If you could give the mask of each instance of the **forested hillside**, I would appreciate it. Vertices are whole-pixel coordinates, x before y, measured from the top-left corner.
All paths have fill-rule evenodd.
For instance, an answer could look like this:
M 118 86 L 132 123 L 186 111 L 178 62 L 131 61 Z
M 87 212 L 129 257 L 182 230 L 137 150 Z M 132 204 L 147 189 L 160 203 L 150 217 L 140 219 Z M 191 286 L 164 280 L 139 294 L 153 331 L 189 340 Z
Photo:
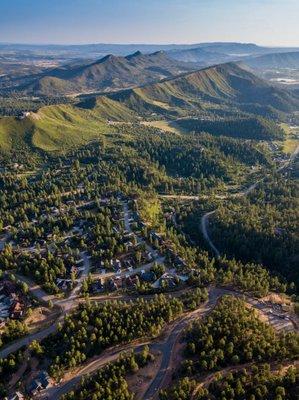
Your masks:
M 236 137 L 247 139 L 265 140 L 276 139 L 282 139 L 284 135 L 284 131 L 273 122 L 262 118 L 250 117 L 248 118 L 240 117 L 238 118 L 234 118 L 210 120 L 190 119 L 180 119 L 176 121 L 177 124 L 188 131 L 201 132 L 207 132 L 216 135 L 220 135 Z
M 211 231 L 213 239 L 224 253 L 246 260 L 261 262 L 270 269 L 277 272 L 299 285 L 299 280 L 297 264 L 298 260 L 297 250 L 299 245 L 297 232 L 298 210 L 297 204 L 298 190 L 296 180 L 293 176 L 287 178 L 275 175 L 270 177 L 262 183 L 246 198 L 241 201 L 236 200 L 220 207 L 211 225 Z

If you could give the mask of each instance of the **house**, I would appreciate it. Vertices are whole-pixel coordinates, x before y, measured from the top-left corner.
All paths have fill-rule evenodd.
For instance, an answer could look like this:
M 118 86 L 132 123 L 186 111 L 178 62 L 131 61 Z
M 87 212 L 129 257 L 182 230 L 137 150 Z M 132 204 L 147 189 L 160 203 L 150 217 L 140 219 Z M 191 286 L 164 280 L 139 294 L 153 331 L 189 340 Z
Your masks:
M 186 262 L 181 258 L 182 257 L 177 256 L 174 261 L 175 265 L 178 267 L 183 268 L 187 266 Z
M 66 290 L 70 290 L 72 287 L 72 283 L 73 283 L 71 279 L 63 279 L 57 278 L 56 283 L 57 285 L 60 289 L 65 291 Z
M 123 284 L 122 279 L 119 277 L 113 279 L 112 278 L 107 281 L 107 289 L 110 291 L 115 291 L 121 289 Z
M 38 392 L 40 392 L 43 388 L 41 382 L 40 382 L 37 380 L 33 380 L 29 387 L 28 391 L 31 396 L 34 396 L 38 394 Z
M 103 293 L 105 290 L 103 283 L 101 279 L 98 280 L 92 283 L 90 289 L 93 294 L 96 294 Z
M 156 239 L 158 243 L 161 244 L 163 243 L 163 239 L 161 235 L 153 231 L 150 234 L 150 235 L 152 239 L 152 240 L 156 241 Z
M 154 257 L 152 253 L 151 252 L 147 252 L 146 255 L 147 261 L 151 262 L 152 260 L 153 262 Z
M 116 284 L 113 279 L 109 279 L 106 284 L 108 292 L 109 291 L 116 291 L 118 289 Z
M 39 374 L 37 379 L 41 382 L 42 386 L 44 389 L 50 386 L 51 382 L 50 378 L 47 372 L 45 371 L 41 371 L 40 374 Z
M 11 319 L 17 319 L 22 317 L 24 312 L 24 305 L 18 301 L 14 301 L 10 307 L 9 311 L 10 313 L 10 315 L 9 315 Z
M 116 273 L 120 273 L 121 272 L 121 268 L 122 266 L 120 260 L 116 259 L 113 264 L 114 269 Z
M 101 268 L 98 270 L 100 274 L 105 275 L 106 273 L 106 269 L 105 268 Z
M 16 285 L 12 282 L 5 280 L 7 281 L 2 282 L 1 286 L 0 287 L 0 292 L 1 292 L 6 296 L 15 295 L 16 289 Z
M 173 289 L 182 281 L 178 275 L 169 273 L 167 273 L 169 272 L 165 273 L 157 280 L 152 284 L 152 287 L 158 289 L 156 288 L 166 287 L 170 289 Z
M 18 118 L 21 120 L 25 119 L 25 118 L 30 116 L 30 112 L 26 111 L 23 111 L 21 115 L 20 114 Z
M 127 259 L 124 261 L 124 265 L 129 271 L 131 267 L 132 270 L 134 265 L 135 265 L 134 261 L 131 257 Z
M 139 280 L 137 275 L 133 275 L 135 276 L 126 276 L 124 284 L 125 284 L 125 286 L 129 288 L 134 287 L 139 283 Z
M 171 248 L 167 248 L 166 251 L 166 256 L 170 258 L 170 259 L 174 259 L 176 256 L 176 255 L 173 249 Z
M 139 220 L 138 225 L 140 229 L 145 229 L 147 226 L 144 222 L 140 221 Z
M 154 282 L 156 280 L 156 276 L 154 272 L 150 271 L 142 271 L 140 275 L 140 279 L 145 282 Z
M 45 371 L 41 371 L 36 378 L 36 379 L 33 380 L 29 386 L 29 387 L 28 391 L 31 396 L 34 396 L 38 394 L 42 389 L 46 389 L 47 388 L 51 385 L 51 381 L 49 376 L 47 372 Z

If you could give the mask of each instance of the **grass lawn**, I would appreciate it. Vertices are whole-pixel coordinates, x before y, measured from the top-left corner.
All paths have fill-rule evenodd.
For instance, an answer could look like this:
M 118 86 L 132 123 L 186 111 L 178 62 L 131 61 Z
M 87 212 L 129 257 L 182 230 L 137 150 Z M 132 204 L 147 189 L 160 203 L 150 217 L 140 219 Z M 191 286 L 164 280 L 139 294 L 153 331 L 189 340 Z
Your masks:
M 296 148 L 299 144 L 299 127 L 296 129 L 292 128 L 288 125 L 282 122 L 281 127 L 281 128 L 285 130 L 286 136 L 285 140 L 283 144 L 283 149 L 284 153 L 289 154 L 293 153 Z
M 158 120 L 154 121 L 142 121 L 141 123 L 146 126 L 150 126 L 163 130 L 163 131 L 172 133 L 179 134 L 184 133 L 184 132 L 176 123 L 172 121 L 161 120 Z

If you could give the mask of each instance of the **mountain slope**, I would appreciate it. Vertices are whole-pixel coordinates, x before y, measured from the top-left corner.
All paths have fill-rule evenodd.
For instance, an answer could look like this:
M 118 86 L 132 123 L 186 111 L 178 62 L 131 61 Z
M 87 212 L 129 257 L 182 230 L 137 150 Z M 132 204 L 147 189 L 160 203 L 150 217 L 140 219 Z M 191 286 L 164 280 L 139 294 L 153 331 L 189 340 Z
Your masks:
M 265 127 L 265 122 L 257 124 L 252 114 L 263 115 L 266 109 L 286 112 L 299 109 L 299 98 L 285 90 L 274 87 L 236 64 L 228 63 L 189 73 L 157 83 L 100 96 L 90 96 L 80 101 L 76 106 L 68 105 L 56 105 L 43 107 L 36 113 L 31 113 L 24 119 L 9 117 L 0 118 L 0 150 L 6 152 L 20 148 L 28 148 L 46 151 L 56 151 L 63 152 L 86 143 L 97 138 L 105 132 L 114 132 L 107 120 L 111 121 L 134 122 L 139 120 L 141 116 L 154 118 L 153 113 L 167 118 L 193 117 L 210 121 L 218 121 L 221 125 L 227 120 L 226 133 L 231 134 L 231 128 L 230 124 L 234 123 L 240 132 L 239 120 L 247 118 L 248 131 L 256 125 L 256 131 L 263 132 Z M 212 132 L 217 125 L 206 126 L 207 130 Z M 216 133 L 221 132 L 218 128 Z
M 62 152 L 87 143 L 92 140 L 97 138 L 104 132 L 109 131 L 109 128 L 100 114 L 91 110 L 85 110 L 68 105 L 43 106 L 37 113 L 31 113 L 26 118 L 6 117 L 0 118 L 0 151 L 5 152 L 25 148 L 29 150 L 57 151 Z
M 246 65 L 252 68 L 257 69 L 277 69 L 290 68 L 299 69 L 299 50 L 298 52 L 278 53 L 269 54 L 250 58 L 243 61 Z
M 123 103 L 130 108 L 140 112 L 181 115 L 185 110 L 194 111 L 204 110 L 219 108 L 228 106 L 232 109 L 232 106 L 239 107 L 246 105 L 255 104 L 265 107 L 271 107 L 277 110 L 288 112 L 299 108 L 299 99 L 287 91 L 274 87 L 251 73 L 243 69 L 238 65 L 233 63 L 229 63 L 211 67 L 177 77 L 154 84 L 109 95 L 110 97 Z
M 76 105 L 77 107 L 88 110 L 92 110 L 98 117 L 104 120 L 115 121 L 136 121 L 138 118 L 136 114 L 131 110 L 124 105 L 105 96 L 98 97 L 92 97 L 82 101 Z
M 97 61 L 87 64 L 76 65 L 72 64 L 50 70 L 44 74 L 32 78 L 31 82 L 23 85 L 21 81 L 17 90 L 28 94 L 52 96 L 81 93 L 93 91 L 103 91 L 121 89 L 129 87 L 141 85 L 177 75 L 195 68 L 191 66 L 174 60 L 170 58 L 163 52 L 157 52 L 152 54 L 146 55 L 137 52 L 129 56 L 124 57 L 109 55 Z

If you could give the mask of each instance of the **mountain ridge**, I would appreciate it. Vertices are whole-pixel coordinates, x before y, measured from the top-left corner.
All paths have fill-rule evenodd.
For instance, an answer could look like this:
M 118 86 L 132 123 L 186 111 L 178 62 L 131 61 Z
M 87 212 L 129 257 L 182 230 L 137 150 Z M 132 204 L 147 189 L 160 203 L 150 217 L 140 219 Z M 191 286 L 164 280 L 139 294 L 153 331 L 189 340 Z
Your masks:
M 166 79 L 160 82 L 112 94 L 107 95 L 113 99 L 120 101 L 130 108 L 134 108 L 139 99 L 141 103 L 144 102 L 143 110 L 147 106 L 150 112 L 158 112 L 162 108 L 166 112 L 173 106 L 178 105 L 182 108 L 186 107 L 190 109 L 195 107 L 204 108 L 208 104 L 215 106 L 224 105 L 231 103 L 237 106 L 244 104 L 257 104 L 265 106 L 271 106 L 279 111 L 288 112 L 299 109 L 299 101 L 297 97 L 286 91 L 275 87 L 253 74 L 247 70 L 243 69 L 236 63 L 227 63 L 204 68 L 200 70 L 183 74 L 177 77 Z M 148 106 L 152 103 L 152 107 Z M 140 113 L 140 106 L 138 110 Z
M 24 118 L 6 117 L 0 118 L 0 149 L 7 151 L 14 147 L 16 141 L 24 146 L 30 142 L 32 147 L 44 151 L 56 152 L 70 149 L 74 146 L 79 146 L 97 138 L 103 133 L 113 131 L 111 121 L 120 122 L 138 122 L 143 118 L 160 118 L 173 119 L 194 117 L 208 121 L 247 117 L 256 118 L 264 115 L 265 111 L 290 112 L 294 110 L 299 110 L 299 97 L 291 94 L 285 90 L 275 87 L 234 63 L 226 63 L 188 73 L 156 83 L 150 84 L 100 96 L 91 96 L 83 98 L 75 105 L 55 105 L 42 107 L 37 113 L 31 113 Z M 266 126 L 262 120 L 257 126 L 262 128 Z
M 157 52 L 145 55 L 140 52 L 135 53 L 125 57 L 110 54 L 100 59 L 87 64 L 77 65 L 67 65 L 49 70 L 40 76 L 35 78 L 30 82 L 23 85 L 20 83 L 16 90 L 28 94 L 52 96 L 50 95 L 66 95 L 95 91 L 107 91 L 140 85 L 160 80 L 166 77 L 170 77 L 194 69 L 194 67 L 172 59 L 167 56 L 165 52 Z

